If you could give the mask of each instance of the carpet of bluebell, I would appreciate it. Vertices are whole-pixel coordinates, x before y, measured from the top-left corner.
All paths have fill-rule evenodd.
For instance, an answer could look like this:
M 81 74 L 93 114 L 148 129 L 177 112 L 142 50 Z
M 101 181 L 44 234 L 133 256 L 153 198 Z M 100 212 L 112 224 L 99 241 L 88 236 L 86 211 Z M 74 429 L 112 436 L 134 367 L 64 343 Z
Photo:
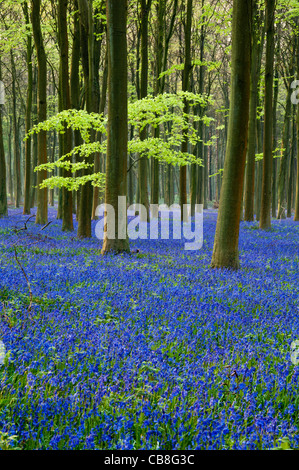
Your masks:
M 137 240 L 131 243 L 134 254 L 101 256 L 100 251 L 101 242 L 93 235 L 92 239 L 78 240 L 75 233 L 63 233 L 54 208 L 49 211 L 50 224 L 44 231 L 31 220 L 27 224 L 28 230 L 14 231 L 23 227 L 28 216 L 21 216 L 21 210 L 10 209 L 8 217 L 0 219 L 0 337 L 6 348 L 5 362 L 0 368 L 0 448 L 39 449 L 272 449 L 287 441 L 290 448 L 299 448 L 299 365 L 292 364 L 290 346 L 292 341 L 299 339 L 298 267 L 299 255 L 299 224 L 290 219 L 272 222 L 271 231 L 259 231 L 257 222 L 241 222 L 240 239 L 240 271 L 210 270 L 217 213 L 211 210 L 204 212 L 204 245 L 199 251 L 184 251 L 184 240 Z M 15 256 L 14 245 L 20 262 L 29 280 L 33 296 L 32 311 L 28 312 L 29 302 L 28 285 Z

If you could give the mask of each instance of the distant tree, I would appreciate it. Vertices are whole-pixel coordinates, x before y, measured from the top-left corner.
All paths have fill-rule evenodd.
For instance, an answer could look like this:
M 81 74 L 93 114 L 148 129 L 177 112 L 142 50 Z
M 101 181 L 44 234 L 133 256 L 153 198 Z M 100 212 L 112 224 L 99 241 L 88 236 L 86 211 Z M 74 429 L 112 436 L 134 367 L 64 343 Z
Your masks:
M 68 50 L 67 12 L 68 0 L 58 0 L 58 37 L 60 58 L 59 73 L 59 111 L 70 109 L 71 104 L 70 99 L 69 67 Z M 72 200 L 72 192 L 67 190 L 66 188 L 63 188 L 62 193 L 62 230 L 67 231 L 73 231 L 73 218 L 72 211 L 73 207 Z M 59 135 L 61 142 L 61 147 L 63 155 L 68 154 L 72 149 L 72 136 L 71 129 L 68 129 L 65 125 L 65 132 Z M 63 176 L 67 177 L 71 176 L 71 172 L 67 170 L 63 170 Z
M 141 6 L 141 52 L 140 97 L 141 99 L 146 97 L 148 92 L 148 21 L 152 0 L 140 0 Z M 148 184 L 148 160 L 145 156 L 141 157 L 138 163 L 138 173 L 139 195 L 139 203 L 146 207 L 147 211 L 147 220 L 149 220 L 149 207 Z M 140 139 L 145 140 L 147 136 L 147 130 L 145 126 L 140 132 Z M 141 218 L 143 217 L 143 213 L 141 213 Z
M 275 8 L 276 0 L 266 0 L 266 15 L 265 19 L 266 23 L 266 54 L 265 77 L 265 92 L 264 115 L 264 133 L 263 156 L 263 176 L 262 185 L 261 204 L 259 225 L 260 229 L 267 229 L 271 228 L 271 201 L 272 179 L 272 167 L 273 155 L 272 151 L 273 139 L 272 133 L 273 129 L 272 121 L 273 119 L 273 77 L 274 55 L 274 28 Z
M 33 34 L 37 57 L 38 69 L 38 100 L 37 104 L 38 122 L 46 121 L 47 116 L 47 62 L 43 39 L 41 28 L 41 11 L 40 13 L 41 0 L 32 0 L 31 19 Z M 47 170 L 43 170 L 38 173 L 37 181 L 38 185 L 37 194 L 37 208 L 36 223 L 44 225 L 48 220 L 48 195 L 47 188 L 41 188 L 40 185 L 47 176 Z M 41 131 L 38 135 L 38 165 L 47 163 L 47 136 L 46 131 Z
M 6 165 L 4 148 L 3 139 L 3 135 L 2 112 L 2 105 L 0 102 L 0 217 L 7 215 L 7 199 L 6 176 Z M 0 62 L 0 80 L 2 80 L 1 65 L 1 59 Z
M 297 141 L 297 163 L 296 184 L 296 189 L 295 206 L 295 210 L 294 221 L 299 221 L 299 104 L 297 106 L 296 115 L 296 119 Z M 299 33 L 297 33 L 296 44 L 296 58 L 297 56 L 296 64 L 296 68 L 297 80 L 299 80 Z M 299 26 L 299 16 L 297 19 L 297 26 Z
M 256 127 L 258 92 L 258 83 L 260 74 L 261 60 L 264 38 L 264 24 L 262 12 L 260 10 L 258 0 L 253 0 L 253 18 L 251 54 L 251 67 L 250 90 L 249 126 L 248 135 L 248 146 L 245 183 L 245 200 L 244 207 L 245 211 L 244 218 L 247 221 L 254 221 L 254 200 L 255 178 L 255 173 L 256 137 Z
M 32 56 L 32 35 L 30 31 L 28 31 L 26 42 L 26 54 L 27 76 L 28 81 L 26 103 L 25 129 L 25 133 L 27 133 L 31 126 L 32 98 L 33 77 Z M 31 138 L 29 137 L 25 143 L 25 171 L 24 194 L 24 203 L 23 214 L 30 214 L 30 202 L 31 180 L 31 168 L 32 164 L 31 159 Z M 30 25 L 29 13 L 28 8 L 28 3 L 26 0 L 22 5 L 25 20 L 27 29 Z
M 185 43 L 185 57 L 183 73 L 182 84 L 182 91 L 189 91 L 190 78 L 191 64 L 191 36 L 192 14 L 192 0 L 188 0 L 186 7 L 186 18 L 184 23 Z M 186 213 L 187 201 L 187 182 L 186 178 L 187 174 L 185 165 L 180 168 L 180 195 L 181 217 L 181 221 L 186 221 L 189 215 Z M 188 138 L 185 132 L 182 137 L 181 152 L 188 152 Z M 189 109 L 189 105 L 188 100 L 184 99 L 184 113 L 188 113 Z

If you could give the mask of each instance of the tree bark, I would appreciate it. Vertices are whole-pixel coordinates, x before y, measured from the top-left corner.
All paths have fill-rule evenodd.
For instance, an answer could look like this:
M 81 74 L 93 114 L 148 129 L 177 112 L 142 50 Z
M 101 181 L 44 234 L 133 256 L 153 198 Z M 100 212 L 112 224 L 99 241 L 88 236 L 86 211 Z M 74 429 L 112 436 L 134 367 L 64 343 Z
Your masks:
M 33 72 L 32 67 L 32 38 L 31 34 L 27 34 L 26 52 L 27 74 L 28 78 L 27 93 L 26 105 L 25 128 L 25 133 L 27 134 L 31 126 L 32 97 Z M 31 180 L 31 136 L 29 136 L 25 142 L 25 180 L 24 189 L 24 203 L 23 214 L 30 215 L 30 202 Z M 27 1 L 22 4 L 26 23 L 26 25 L 29 25 L 29 15 Z
M 285 111 L 283 132 L 282 143 L 282 147 L 281 154 L 279 175 L 278 184 L 278 202 L 277 219 L 284 219 L 286 216 L 286 195 L 285 193 L 286 189 L 286 183 L 287 171 L 290 153 L 290 147 L 289 143 L 290 137 L 290 121 L 292 112 L 291 111 L 291 88 L 289 82 L 288 84 Z
M 140 98 L 141 100 L 147 96 L 148 86 L 148 21 L 151 5 L 151 0 L 140 0 L 141 6 L 141 65 Z M 148 162 L 146 156 L 141 156 L 138 163 L 139 201 L 146 209 L 146 220 L 149 220 L 149 207 L 148 184 L 148 171 L 147 173 Z M 145 126 L 140 132 L 140 140 L 143 141 L 147 138 L 147 130 Z M 142 220 L 143 211 L 140 215 Z
M 273 142 L 272 137 L 273 101 L 273 75 L 274 53 L 274 34 L 275 0 L 266 0 L 266 53 L 265 76 L 265 91 L 264 114 L 264 130 L 263 153 L 263 174 L 259 228 L 266 230 L 271 228 L 271 201 L 272 179 L 272 165 L 273 157 L 272 148 Z
M 183 72 L 182 87 L 182 91 L 189 91 L 189 81 L 191 66 L 191 35 L 192 13 L 192 0 L 188 0 L 187 5 L 185 27 L 185 59 Z M 181 217 L 181 221 L 187 222 L 188 218 L 187 207 L 187 193 L 186 170 L 186 166 L 180 166 L 180 201 Z M 181 150 L 182 153 L 187 153 L 188 149 L 188 141 L 187 134 L 184 132 L 182 137 Z M 183 111 L 186 116 L 189 112 L 189 104 L 187 99 L 184 99 L 184 106 Z
M 102 253 L 103 254 L 110 252 L 129 252 L 129 242 L 127 234 L 127 205 L 125 201 L 124 207 L 119 207 L 119 197 L 124 197 L 126 201 L 127 189 L 127 151 L 128 129 L 127 88 L 127 39 L 126 32 L 127 10 L 127 0 L 107 0 L 106 6 L 107 20 L 108 69 L 108 114 L 107 137 L 106 179 L 105 206 L 110 205 L 114 208 L 115 214 L 115 236 L 111 237 L 109 231 L 107 231 L 107 217 L 106 220 Z
M 47 69 L 46 56 L 41 29 L 40 18 L 40 8 L 41 0 L 32 0 L 31 20 L 32 24 L 34 41 L 36 50 L 38 66 L 38 101 L 37 106 L 38 118 L 38 122 L 46 121 L 47 117 Z M 48 215 L 47 211 L 48 199 L 48 193 L 47 188 L 40 189 L 40 185 L 48 175 L 46 170 L 38 171 L 37 182 L 37 206 L 36 223 L 44 225 L 48 222 Z M 38 165 L 45 164 L 47 163 L 47 138 L 46 131 L 40 131 L 38 135 Z
M 258 7 L 257 0 L 254 0 L 253 5 L 253 24 L 251 66 L 250 91 L 249 123 L 248 140 L 248 148 L 246 170 L 245 193 L 245 198 L 244 207 L 245 211 L 244 218 L 245 221 L 254 221 L 254 197 L 255 175 L 255 164 L 256 142 L 256 121 L 257 105 L 258 83 L 261 62 L 259 59 L 259 53 L 262 48 L 262 43 L 258 42 L 260 31 L 260 15 L 258 11 Z
M 59 111 L 67 110 L 71 108 L 70 99 L 69 66 L 68 53 L 68 42 L 67 19 L 68 0 L 58 0 L 58 37 L 60 57 L 59 70 L 59 89 L 60 97 L 59 102 L 61 107 Z M 74 231 L 72 208 L 73 210 L 72 192 L 66 188 L 62 188 L 62 231 Z M 71 151 L 72 147 L 72 135 L 71 130 L 65 124 L 65 129 L 64 133 L 59 135 L 61 142 L 62 154 L 65 155 Z M 63 169 L 62 173 L 63 177 L 71 177 L 71 171 Z M 66 163 L 69 159 L 65 159 Z
M 252 5 L 251 0 L 234 0 L 233 5 L 232 40 L 232 71 L 228 134 L 224 171 L 214 245 L 211 266 L 215 268 L 226 268 L 239 269 L 238 245 L 239 237 L 239 225 L 246 156 L 248 132 L 249 103 L 250 87 L 250 47 L 251 43 Z
M 16 70 L 14 57 L 12 49 L 10 51 L 11 62 L 12 80 L 12 94 L 13 116 L 12 115 L 13 123 L 13 141 L 14 163 L 14 185 L 15 203 L 15 207 L 19 208 L 20 204 L 21 192 L 21 175 L 20 158 L 19 135 L 19 130 L 17 122 L 17 106 L 16 83 Z
M 98 112 L 97 101 L 94 92 L 94 74 L 95 70 L 94 65 L 94 24 L 92 12 L 93 4 L 91 0 L 79 0 L 78 3 L 79 8 L 80 28 L 81 56 L 84 79 L 86 108 L 87 112 Z M 87 182 L 81 187 L 80 194 L 78 226 L 77 236 L 80 238 L 91 238 L 91 218 L 92 212 L 93 190 L 91 182 Z M 87 163 L 94 163 L 94 156 L 92 155 L 85 159 Z M 83 169 L 82 174 L 87 175 L 92 173 L 92 169 Z M 94 141 L 95 133 L 92 129 L 90 133 L 90 142 Z
M 2 115 L 2 104 L 0 104 L 0 217 L 7 216 L 7 197 L 6 176 L 6 165 L 4 147 L 3 138 Z M 1 59 L 0 62 L 0 80 L 2 80 L 1 65 Z

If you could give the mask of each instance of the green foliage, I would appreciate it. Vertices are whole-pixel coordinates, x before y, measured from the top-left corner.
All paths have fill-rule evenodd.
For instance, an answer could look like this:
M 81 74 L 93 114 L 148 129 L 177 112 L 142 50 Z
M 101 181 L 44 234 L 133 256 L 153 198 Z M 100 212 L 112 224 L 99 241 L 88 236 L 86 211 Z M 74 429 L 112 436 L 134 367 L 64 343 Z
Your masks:
M 149 158 L 153 157 L 169 164 L 182 166 L 193 163 L 201 165 L 202 161 L 190 153 L 184 153 L 180 151 L 183 134 L 187 136 L 189 143 L 195 146 L 199 140 L 196 124 L 199 120 L 203 121 L 204 125 L 208 126 L 213 119 L 205 115 L 200 117 L 196 111 L 201 107 L 205 108 L 213 102 L 211 98 L 189 92 L 180 92 L 176 94 L 164 93 L 156 97 L 148 96 L 141 100 L 129 102 L 128 111 L 128 119 L 129 125 L 134 127 L 133 139 L 128 142 L 128 152 L 132 154 L 142 154 Z M 70 190 L 76 190 L 90 180 L 94 186 L 104 187 L 106 176 L 102 173 L 94 173 L 90 175 L 78 176 L 77 171 L 94 166 L 85 160 L 97 152 L 106 153 L 107 139 L 91 141 L 91 130 L 95 131 L 103 136 L 107 135 L 107 118 L 103 114 L 91 113 L 81 110 L 72 109 L 63 111 L 36 125 L 29 131 L 25 139 L 37 132 L 54 130 L 63 135 L 67 127 L 80 132 L 83 142 L 80 146 L 73 148 L 71 152 L 61 157 L 54 163 L 50 162 L 36 167 L 35 171 L 47 170 L 52 173 L 57 167 L 74 173 L 71 177 L 52 176 L 44 180 L 40 187 L 64 187 Z M 149 137 L 144 140 L 140 140 L 140 131 L 146 127 L 152 129 L 161 127 L 160 137 Z M 186 101 L 189 106 L 189 114 L 184 112 Z M 73 162 L 75 155 L 77 161 Z

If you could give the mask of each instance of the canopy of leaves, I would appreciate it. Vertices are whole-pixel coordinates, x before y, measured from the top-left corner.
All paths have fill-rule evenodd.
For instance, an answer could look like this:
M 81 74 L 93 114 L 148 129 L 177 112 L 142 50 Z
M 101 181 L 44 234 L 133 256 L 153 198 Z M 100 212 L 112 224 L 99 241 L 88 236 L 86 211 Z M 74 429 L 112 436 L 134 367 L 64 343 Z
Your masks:
M 179 92 L 175 94 L 164 93 L 155 97 L 149 96 L 141 100 L 129 103 L 128 112 L 128 119 L 129 125 L 134 127 L 133 139 L 128 142 L 128 153 L 145 155 L 149 158 L 153 157 L 169 164 L 182 166 L 194 163 L 201 165 L 202 161 L 190 153 L 184 153 L 180 151 L 182 135 L 186 135 L 191 145 L 195 146 L 199 140 L 196 124 L 201 119 L 207 127 L 213 119 L 206 116 L 200 116 L 196 113 L 200 107 L 206 107 L 208 103 L 212 103 L 212 99 L 204 96 L 186 92 Z M 47 120 L 39 123 L 30 130 L 25 138 L 35 133 L 53 130 L 61 134 L 65 133 L 66 128 L 79 131 L 83 140 L 81 145 L 73 148 L 71 152 L 59 158 L 56 162 L 52 162 L 36 167 L 34 171 L 46 170 L 52 173 L 57 167 L 73 172 L 73 177 L 54 176 L 43 180 L 43 187 L 63 186 L 70 190 L 76 190 L 88 181 L 92 181 L 93 185 L 102 187 L 104 185 L 105 175 L 101 173 L 96 173 L 86 176 L 78 176 L 76 172 L 94 165 L 85 160 L 97 152 L 106 153 L 106 139 L 96 138 L 95 142 L 91 142 L 91 130 L 96 131 L 97 135 L 105 136 L 107 132 L 107 117 L 96 113 L 88 113 L 83 110 L 72 109 L 63 111 L 51 117 Z M 140 131 L 146 127 L 150 130 L 159 126 L 161 130 L 160 137 L 148 137 L 144 140 L 140 140 Z M 189 113 L 184 112 L 186 101 L 189 105 Z M 83 160 L 73 162 L 75 155 Z

